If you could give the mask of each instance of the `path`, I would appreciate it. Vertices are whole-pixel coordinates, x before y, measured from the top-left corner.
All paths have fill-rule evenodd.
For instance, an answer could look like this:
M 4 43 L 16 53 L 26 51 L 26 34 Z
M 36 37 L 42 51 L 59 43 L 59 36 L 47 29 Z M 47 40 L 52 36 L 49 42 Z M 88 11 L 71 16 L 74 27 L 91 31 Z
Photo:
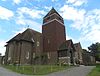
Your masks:
M 24 76 L 26 75 L 19 74 L 11 71 L 2 67 L 0 67 L 0 76 Z
M 70 69 L 59 72 L 57 72 L 47 75 L 48 76 L 87 76 L 87 74 L 95 67 L 93 66 L 79 66 L 81 67 L 70 68 Z

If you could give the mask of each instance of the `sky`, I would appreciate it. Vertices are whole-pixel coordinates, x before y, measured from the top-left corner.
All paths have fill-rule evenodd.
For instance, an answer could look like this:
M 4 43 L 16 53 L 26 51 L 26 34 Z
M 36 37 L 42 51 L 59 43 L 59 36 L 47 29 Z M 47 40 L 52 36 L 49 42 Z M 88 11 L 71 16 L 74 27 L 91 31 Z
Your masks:
M 63 18 L 64 19 L 64 23 L 66 28 L 66 40 L 71 39 L 72 39 L 74 43 L 80 42 L 82 47 L 83 48 L 87 49 L 87 47 L 91 45 L 91 44 L 96 42 L 100 42 L 100 0 L 0 0 L 0 54 L 1 52 L 3 56 L 5 53 L 6 48 L 3 46 L 6 45 L 6 42 L 19 33 L 20 33 L 27 29 L 28 27 L 37 31 L 41 32 L 42 28 L 43 18 L 49 11 L 53 6 Z

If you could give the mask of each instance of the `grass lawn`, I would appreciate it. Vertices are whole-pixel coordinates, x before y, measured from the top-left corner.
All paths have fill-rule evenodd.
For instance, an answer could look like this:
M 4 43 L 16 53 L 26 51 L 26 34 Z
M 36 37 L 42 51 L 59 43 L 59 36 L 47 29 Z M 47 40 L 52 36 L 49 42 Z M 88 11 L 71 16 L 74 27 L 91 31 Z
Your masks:
M 17 66 L 9 65 L 5 65 L 7 66 L 2 66 L 4 67 L 18 73 L 29 75 L 43 75 L 47 74 L 58 71 L 62 70 L 67 69 L 70 67 L 68 66 L 64 66 L 50 65 L 42 65 L 28 66 Z
M 100 64 L 97 64 L 95 68 L 90 72 L 88 76 L 100 76 Z

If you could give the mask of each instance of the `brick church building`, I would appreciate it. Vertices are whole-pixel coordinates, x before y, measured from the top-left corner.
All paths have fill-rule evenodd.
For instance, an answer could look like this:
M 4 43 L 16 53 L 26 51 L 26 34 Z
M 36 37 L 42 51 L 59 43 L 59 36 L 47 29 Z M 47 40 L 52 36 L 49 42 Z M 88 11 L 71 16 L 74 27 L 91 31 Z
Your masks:
M 71 41 L 73 40 L 66 40 L 66 36 L 64 22 L 63 18 L 61 17 L 57 11 L 56 11 L 53 7 L 43 19 L 42 32 L 43 33 L 41 33 L 29 28 L 27 28 L 24 32 L 20 33 L 8 41 L 6 47 L 5 60 L 5 64 L 55 64 L 59 63 L 70 64 L 76 64 L 76 59 L 75 54 L 77 46 L 75 49 L 73 42 Z

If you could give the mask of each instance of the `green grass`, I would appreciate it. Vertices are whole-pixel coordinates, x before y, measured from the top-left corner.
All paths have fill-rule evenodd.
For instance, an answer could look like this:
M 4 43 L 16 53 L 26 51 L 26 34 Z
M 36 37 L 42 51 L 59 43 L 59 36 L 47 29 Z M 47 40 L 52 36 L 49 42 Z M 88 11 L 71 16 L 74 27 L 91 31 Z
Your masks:
M 54 72 L 62 70 L 67 69 L 70 67 L 68 66 L 64 66 L 50 65 L 42 65 L 28 66 L 17 66 L 9 65 L 5 65 L 7 66 L 2 66 L 4 67 L 18 73 L 29 75 L 44 75 Z
M 88 76 L 100 76 L 100 64 L 96 64 L 96 67 L 90 72 Z

